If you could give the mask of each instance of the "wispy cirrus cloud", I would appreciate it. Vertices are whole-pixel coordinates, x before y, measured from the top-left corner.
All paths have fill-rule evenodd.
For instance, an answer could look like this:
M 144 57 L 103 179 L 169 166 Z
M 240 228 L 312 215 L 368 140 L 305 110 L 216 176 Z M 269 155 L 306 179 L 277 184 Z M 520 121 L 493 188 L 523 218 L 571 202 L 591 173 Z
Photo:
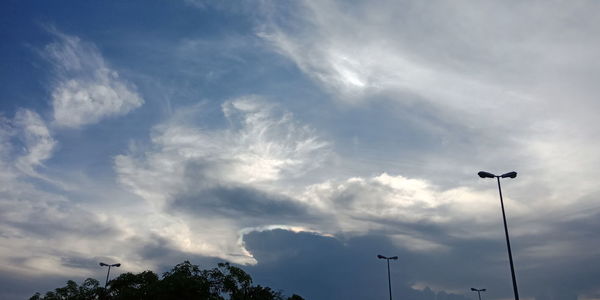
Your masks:
M 0 163 L 4 164 L 3 172 L 6 176 L 14 178 L 31 176 L 36 177 L 41 177 L 36 168 L 43 166 L 43 162 L 51 157 L 56 148 L 57 142 L 52 135 L 44 120 L 36 112 L 26 109 L 19 109 L 13 118 L 0 117 Z
M 297 64 L 302 71 L 328 90 L 339 101 L 367 106 L 374 102 L 389 101 L 400 103 L 405 108 L 421 107 L 431 114 L 417 116 L 420 123 L 416 127 L 425 138 L 435 129 L 436 150 L 412 157 L 423 160 L 419 168 L 431 170 L 426 176 L 433 181 L 441 182 L 463 170 L 514 168 L 531 176 L 520 180 L 536 180 L 538 188 L 530 187 L 529 198 L 551 197 L 552 207 L 571 205 L 597 191 L 592 179 L 599 175 L 597 169 L 588 167 L 599 163 L 596 153 L 600 146 L 592 137 L 598 135 L 598 127 L 593 125 L 597 103 L 598 86 L 588 81 L 598 76 L 598 54 L 588 51 L 600 45 L 594 34 L 597 22 L 583 4 L 574 6 L 556 2 L 546 6 L 531 2 L 508 8 L 505 4 L 444 1 L 435 4 L 407 1 L 397 5 L 391 1 L 382 1 L 377 5 L 349 5 L 334 1 L 307 1 L 298 5 L 296 17 L 284 20 L 273 18 L 259 29 L 259 34 L 280 53 Z M 287 9 L 273 4 L 273 16 Z
M 208 183 L 217 182 L 244 184 L 262 184 L 300 176 L 306 172 L 320 166 L 329 151 L 328 143 L 318 138 L 314 130 L 295 121 L 290 113 L 277 111 L 277 107 L 257 97 L 246 97 L 227 102 L 221 106 L 228 125 L 226 129 L 207 130 L 189 123 L 194 118 L 199 108 L 180 110 L 172 120 L 155 127 L 152 136 L 152 143 L 156 151 L 117 156 L 115 162 L 121 181 L 135 191 L 156 190 L 158 194 L 175 190 L 183 185 L 187 184 L 195 169 L 199 170 L 198 176 Z M 157 181 L 150 184 L 151 179 Z
M 85 269 L 62 265 L 61 257 L 84 256 L 90 244 L 94 244 L 94 237 L 103 237 L 116 234 L 118 230 L 104 221 L 96 214 L 71 202 L 59 191 L 48 191 L 37 185 L 35 179 L 42 178 L 52 185 L 52 180 L 47 178 L 42 167 L 43 162 L 51 157 L 57 143 L 51 135 L 44 122 L 36 112 L 20 109 L 13 119 L 4 118 L 0 124 L 0 150 L 1 154 L 0 159 L 0 225 L 2 229 L 0 236 L 1 243 L 0 250 L 1 272 L 10 272 L 24 277 L 49 276 L 71 274 L 85 274 Z M 87 244 L 74 244 L 82 240 L 88 240 Z
M 100 257 L 109 260 L 113 258 L 100 253 L 89 254 L 102 246 L 108 249 L 128 238 L 125 230 L 114 225 L 120 217 L 108 217 L 71 198 L 68 194 L 79 188 L 56 175 L 61 173 L 61 169 L 48 170 L 45 165 L 59 149 L 59 142 L 55 136 L 61 129 L 78 127 L 97 122 L 107 117 L 120 115 L 140 106 L 143 102 L 132 85 L 120 79 L 117 73 L 110 68 L 93 44 L 81 41 L 78 37 L 66 35 L 51 27 L 55 42 L 46 46 L 40 53 L 53 65 L 52 95 L 53 120 L 49 122 L 33 109 L 18 108 L 13 118 L 0 116 L 0 224 L 2 228 L 0 254 L 1 265 L 0 272 L 15 274 L 29 280 L 43 276 L 87 276 Z M 106 238 L 111 239 L 111 243 L 99 241 Z M 112 251 L 118 256 L 120 251 Z M 64 190 L 68 185 L 70 191 Z
M 306 207 L 294 198 L 281 195 L 274 189 L 280 182 L 297 178 L 320 166 L 330 153 L 329 145 L 312 129 L 295 121 L 291 114 L 256 96 L 248 96 L 225 102 L 221 107 L 227 127 L 211 129 L 205 128 L 196 121 L 202 106 L 181 109 L 175 113 L 171 119 L 153 128 L 151 151 L 137 152 L 135 145 L 129 153 L 115 157 L 115 168 L 123 185 L 155 207 L 157 214 L 167 212 L 179 214 L 181 222 L 166 218 L 160 219 L 168 225 L 163 226 L 178 231 L 176 235 L 169 234 L 171 229 L 165 230 L 158 229 L 164 236 L 175 240 L 175 244 L 189 252 L 207 255 L 224 256 L 235 261 L 248 262 L 240 253 L 239 236 L 238 232 L 244 228 L 281 223 L 288 216 L 291 221 L 304 218 Z M 190 239 L 203 241 L 195 244 L 185 243 Z
M 49 30 L 57 40 L 43 48 L 43 55 L 53 64 L 56 78 L 52 88 L 52 102 L 54 121 L 59 127 L 75 128 L 94 123 L 106 118 L 123 115 L 141 106 L 144 102 L 141 96 L 137 93 L 135 85 L 121 78 L 118 72 L 111 68 L 95 45 L 89 42 L 83 41 L 78 37 L 68 35 L 53 28 Z
M 57 143 L 53 138 L 48 128 L 45 123 L 37 113 L 29 110 L 19 110 L 16 115 L 13 122 L 20 138 L 24 145 L 25 153 L 18 157 L 16 163 L 16 167 L 23 172 L 29 175 L 34 175 L 35 173 L 34 169 L 42 164 L 43 161 L 51 157 L 53 151 Z

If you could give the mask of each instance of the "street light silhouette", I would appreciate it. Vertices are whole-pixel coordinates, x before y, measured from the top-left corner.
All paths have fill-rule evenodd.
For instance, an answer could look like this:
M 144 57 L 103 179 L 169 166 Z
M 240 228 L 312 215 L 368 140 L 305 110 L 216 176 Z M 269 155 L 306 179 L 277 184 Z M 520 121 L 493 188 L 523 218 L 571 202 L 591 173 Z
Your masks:
M 119 267 L 122 265 L 119 263 L 110 265 L 102 262 L 100 262 L 99 265 L 102 266 L 108 266 L 107 276 L 106 279 L 105 284 L 105 288 L 106 290 L 108 280 L 109 278 L 110 268 L 113 267 Z
M 387 263 L 388 277 L 388 283 L 390 300 L 392 300 L 391 279 L 390 272 L 389 260 L 396 260 L 399 258 L 396 256 L 390 257 L 386 257 L 382 255 L 377 255 L 377 258 L 382 259 L 386 259 Z
M 484 292 L 487 290 L 485 289 L 481 289 L 471 288 L 471 291 L 476 291 L 478 294 L 479 300 L 481 300 L 481 297 L 480 292 Z
M 515 298 L 515 300 L 519 300 L 518 290 L 517 285 L 514 267 L 511 248 L 510 243 L 509 236 L 505 214 L 505 209 L 504 209 L 502 193 L 501 189 L 500 178 L 516 178 L 517 172 L 513 171 L 498 176 L 488 172 L 480 171 L 478 173 L 479 177 L 484 178 L 496 178 L 497 180 L 500 198 L 502 211 L 503 220 L 505 232 L 508 253 L 510 266 L 511 270 L 512 280 Z

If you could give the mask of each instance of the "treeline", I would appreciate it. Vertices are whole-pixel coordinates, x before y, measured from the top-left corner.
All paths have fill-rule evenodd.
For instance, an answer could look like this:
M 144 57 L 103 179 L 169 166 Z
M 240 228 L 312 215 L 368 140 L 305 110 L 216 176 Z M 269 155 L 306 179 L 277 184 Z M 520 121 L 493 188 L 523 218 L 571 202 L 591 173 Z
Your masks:
M 165 273 L 160 277 L 152 271 L 145 271 L 137 274 L 125 273 L 108 282 L 107 288 L 101 287 L 97 279 L 88 278 L 80 285 L 70 279 L 65 286 L 48 292 L 43 296 L 38 292 L 28 300 L 108 300 L 133 299 L 180 300 L 192 299 L 207 300 L 305 300 L 296 294 L 286 298 L 280 291 L 258 285 L 253 285 L 251 276 L 241 269 L 226 263 L 221 263 L 215 268 L 208 270 L 201 270 L 198 266 L 186 261 L 177 265 L 171 270 Z

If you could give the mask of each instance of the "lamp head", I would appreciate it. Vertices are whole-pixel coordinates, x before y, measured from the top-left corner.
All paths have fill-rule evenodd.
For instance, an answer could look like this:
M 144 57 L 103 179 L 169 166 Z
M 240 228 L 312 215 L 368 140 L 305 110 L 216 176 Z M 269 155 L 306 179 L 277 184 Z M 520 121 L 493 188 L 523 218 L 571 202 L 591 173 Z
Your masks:
M 484 289 L 479 290 L 485 292 L 486 291 L 485 287 Z
M 477 289 L 473 288 L 471 288 L 471 291 L 479 291 Z
M 120 267 L 121 265 L 122 264 L 118 263 L 111 266 L 117 267 Z
M 390 257 L 389 259 L 396 260 L 398 259 L 398 256 L 392 256 L 394 257 Z
M 501 174 L 501 178 L 516 178 L 517 176 L 517 172 L 513 171 L 511 172 L 506 173 L 502 175 Z
M 377 255 L 377 258 L 382 259 L 387 259 L 385 256 L 381 255 Z
M 108 265 L 102 262 L 100 262 L 99 265 L 102 266 L 108 266 Z
M 479 177 L 484 178 L 494 178 L 497 176 L 493 174 L 488 172 L 483 171 L 479 171 L 481 172 L 478 172 Z

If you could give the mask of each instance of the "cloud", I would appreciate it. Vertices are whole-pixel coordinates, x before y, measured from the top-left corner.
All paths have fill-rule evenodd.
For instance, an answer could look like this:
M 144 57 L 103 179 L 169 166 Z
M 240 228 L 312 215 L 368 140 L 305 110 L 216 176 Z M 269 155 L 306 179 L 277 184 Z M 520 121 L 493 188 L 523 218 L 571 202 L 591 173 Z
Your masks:
M 113 247 L 125 238 L 125 234 L 116 223 L 114 218 L 99 214 L 77 201 L 70 199 L 61 184 L 57 184 L 54 178 L 48 175 L 44 162 L 50 159 L 56 150 L 58 144 L 45 122 L 36 112 L 26 109 L 18 109 L 13 118 L 0 117 L 0 228 L 0 274 L 7 274 L 24 281 L 54 282 L 59 278 L 63 279 L 67 276 L 86 277 L 96 272 L 97 263 L 91 264 L 104 249 L 109 253 L 118 255 L 128 250 L 115 250 Z M 15 287 L 12 292 L 3 293 L 3 297 L 17 297 L 15 293 L 24 293 L 23 287 Z M 34 294 L 30 289 L 27 293 Z
M 44 121 L 37 113 L 26 109 L 19 109 L 12 119 L 0 116 L 0 165 L 2 165 L 2 178 L 6 180 L 15 180 L 19 178 L 30 176 L 43 179 L 47 179 L 35 169 L 43 166 L 43 162 L 50 158 L 55 150 L 57 143 Z
M 431 264 L 414 264 L 423 262 L 418 254 L 403 251 L 398 249 L 383 236 L 374 235 L 350 238 L 341 240 L 334 237 L 327 237 L 311 233 L 280 230 L 270 230 L 247 234 L 244 239 L 247 247 L 260 263 L 248 268 L 257 283 L 282 288 L 286 294 L 297 293 L 308 299 L 350 299 L 354 298 L 365 299 L 384 298 L 388 297 L 386 263 L 377 259 L 376 254 L 397 255 L 401 258 L 390 263 L 393 296 L 413 300 L 434 300 L 436 293 L 427 288 L 416 289 L 411 287 L 412 282 L 421 276 L 423 268 L 436 268 Z M 465 299 L 461 290 L 458 294 L 454 294 L 452 299 Z M 353 289 L 352 286 L 360 286 L 360 289 Z M 439 297 L 446 293 L 440 292 Z
M 224 129 L 208 129 L 194 123 L 199 111 L 188 109 L 177 112 L 171 120 L 155 127 L 152 135 L 153 151 L 135 152 L 139 146 L 133 145 L 130 154 L 116 156 L 115 166 L 120 182 L 153 206 L 157 215 L 168 213 L 153 229 L 160 236 L 172 242 L 175 248 L 191 253 L 223 257 L 241 263 L 257 262 L 248 253 L 239 237 L 264 228 L 297 228 L 301 231 L 313 231 L 327 235 L 350 235 L 387 234 L 397 246 L 415 252 L 443 252 L 453 248 L 447 232 L 453 230 L 454 236 L 487 238 L 488 232 L 494 232 L 497 224 L 497 200 L 494 195 L 463 187 L 445 190 L 424 180 L 386 174 L 365 178 L 356 177 L 344 180 L 332 180 L 295 189 L 286 188 L 288 180 L 302 176 L 320 165 L 309 159 L 321 152 L 328 153 L 327 144 L 319 140 L 309 128 L 297 125 L 289 113 L 275 114 L 275 107 L 257 98 L 242 98 L 224 104 L 222 108 L 228 127 Z M 507 197 L 506 202 L 513 206 L 513 215 L 517 216 L 528 213 L 527 209 Z
M 382 235 L 393 248 L 415 258 L 415 264 L 432 260 L 450 271 L 468 263 L 466 249 L 473 246 L 472 255 L 481 255 L 481 264 L 494 265 L 500 275 L 505 269 L 499 269 L 498 257 L 505 257 L 497 195 L 488 185 L 445 188 L 428 180 L 384 173 L 378 175 L 330 180 L 314 184 L 298 185 L 293 189 L 287 189 L 287 182 L 301 182 L 315 170 L 321 170 L 323 162 L 309 159 L 330 152 L 329 144 L 320 140 L 311 128 L 297 124 L 292 115 L 257 97 L 230 100 L 221 106 L 224 118 L 223 127 L 201 125 L 201 105 L 176 111 L 171 119 L 153 128 L 149 152 L 142 144 L 132 143 L 130 153 L 115 157 L 115 168 L 123 185 L 152 205 L 152 212 L 142 226 L 170 245 L 170 249 L 193 255 L 214 256 L 245 264 L 265 264 L 270 260 L 253 251 L 246 238 L 254 233 L 276 228 L 294 229 L 299 232 L 312 232 L 319 236 L 356 238 Z M 512 234 L 517 249 L 522 253 L 536 250 L 537 245 L 524 243 L 535 234 L 550 234 L 541 226 L 524 226 L 533 210 L 544 210 L 542 205 L 525 205 L 512 197 L 519 194 L 518 189 L 506 195 L 505 202 L 510 209 L 511 224 L 521 224 L 527 230 L 514 230 Z M 451 291 L 462 282 L 448 281 L 444 274 L 433 276 L 424 272 L 414 278 L 414 286 L 421 290 L 427 286 L 440 290 Z M 471 273 L 486 276 L 482 273 L 474 268 Z M 547 247 L 554 247 L 560 243 L 550 242 Z
M 372 232 L 362 235 L 347 235 L 325 236 L 315 233 L 290 231 L 278 229 L 253 231 L 244 235 L 244 246 L 259 261 L 257 265 L 247 267 L 258 281 L 317 299 L 345 299 L 349 297 L 343 293 L 359 293 L 364 299 L 371 295 L 386 292 L 385 285 L 377 284 L 386 281 L 385 264 L 379 264 L 375 254 L 398 255 L 400 260 L 391 263 L 394 292 L 410 299 L 432 299 L 436 298 L 421 298 L 428 288 L 441 293 L 445 291 L 467 296 L 469 292 L 464 286 L 480 285 L 488 288 L 488 298 L 498 299 L 510 297 L 512 289 L 505 245 L 502 233 L 488 238 L 456 236 L 453 229 L 442 226 L 437 234 L 436 241 L 444 241 L 447 247 L 442 251 L 419 250 L 411 249 L 411 240 L 398 241 L 388 232 Z M 580 254 L 575 257 L 563 252 L 562 257 L 554 254 L 544 258 L 537 248 L 538 255 L 532 258 L 525 255 L 529 247 L 545 240 L 549 249 L 555 248 L 555 239 L 562 234 L 557 231 L 537 234 L 533 236 L 512 237 L 514 255 L 521 294 L 536 296 L 540 299 L 554 295 L 576 295 L 592 297 L 596 292 L 597 263 L 595 254 L 584 254 L 586 248 L 595 249 L 598 245 L 586 245 L 575 251 Z M 587 224 L 583 226 L 572 224 L 576 229 L 570 235 L 581 233 L 587 235 L 596 225 L 595 216 L 580 221 Z M 369 288 L 356 290 L 349 289 L 354 283 Z M 580 245 L 572 239 L 570 244 Z M 498 234 L 502 231 L 498 225 Z
M 56 77 L 52 92 L 52 104 L 55 123 L 60 127 L 75 128 L 90 124 L 96 123 L 105 118 L 123 115 L 141 106 L 144 102 L 138 94 L 134 85 L 120 78 L 119 73 L 110 68 L 99 51 L 93 44 L 83 41 L 77 37 L 64 34 L 55 29 L 49 30 L 57 40 L 46 46 L 42 53 L 54 65 Z
M 292 9 L 298 13 L 292 18 L 276 18 L 293 10 L 275 3 L 271 16 L 258 33 L 283 56 L 294 62 L 303 73 L 325 89 L 336 101 L 349 109 L 361 110 L 374 107 L 383 102 L 394 102 L 405 111 L 428 111 L 428 115 L 418 114 L 414 140 L 382 153 L 397 157 L 397 165 L 373 167 L 370 174 L 409 174 L 431 185 L 415 199 L 435 199 L 434 204 L 391 201 L 397 193 L 402 200 L 414 189 L 407 180 L 391 177 L 407 187 L 392 188 L 364 175 L 349 182 L 336 181 L 312 188 L 316 199 L 334 199 L 320 205 L 347 211 L 347 220 L 339 220 L 347 228 L 361 224 L 358 229 L 398 227 L 398 222 L 383 223 L 393 216 L 414 226 L 418 224 L 445 224 L 441 231 L 465 238 L 472 235 L 482 240 L 495 228 L 483 224 L 497 221 L 497 195 L 482 193 L 493 189 L 490 181 L 476 181 L 477 170 L 519 171 L 519 178 L 503 183 L 505 196 L 514 197 L 506 206 L 512 235 L 516 240 L 516 253 L 528 254 L 520 261 L 545 274 L 557 274 L 534 265 L 542 262 L 539 257 L 557 260 L 561 257 L 577 258 L 579 251 L 568 246 L 586 242 L 564 241 L 557 237 L 579 230 L 553 224 L 558 220 L 576 219 L 590 223 L 589 216 L 581 211 L 597 212 L 598 187 L 594 179 L 600 175 L 595 167 L 599 163 L 596 120 L 598 86 L 588 80 L 599 77 L 599 53 L 592 51 L 600 45 L 597 35 L 598 21 L 589 11 L 596 3 L 584 2 L 579 4 L 522 2 L 517 3 L 443 1 L 434 3 L 415 1 L 379 1 L 375 4 L 347 3 L 336 1 L 304 1 Z M 433 137 L 426 151 L 402 156 L 395 154 Z M 446 238 L 428 233 L 425 240 L 444 245 L 444 249 L 455 247 Z M 418 228 L 408 236 L 422 238 L 425 228 Z M 558 293 L 566 295 L 577 289 L 569 287 Z M 411 117 L 397 114 L 398 124 Z M 596 259 L 589 253 L 584 260 L 591 263 Z M 525 242 L 533 238 L 540 248 Z M 544 287 L 531 282 L 540 291 Z M 374 195 L 371 201 L 361 200 Z
M 329 217 L 338 222 L 331 231 L 351 232 L 366 234 L 370 232 L 386 232 L 402 241 L 411 241 L 416 249 L 444 249 L 443 240 L 436 236 L 435 231 L 428 233 L 434 235 L 427 237 L 427 226 L 456 230 L 455 235 L 476 236 L 483 237 L 490 228 L 491 221 L 496 215 L 497 199 L 492 195 L 463 187 L 444 190 L 422 179 L 411 179 L 401 176 L 394 176 L 384 173 L 370 178 L 355 177 L 342 181 L 329 181 L 307 187 L 300 199 L 324 211 L 335 212 Z M 508 198 L 514 216 L 527 213 L 527 208 L 516 204 Z M 475 225 L 478 230 L 469 230 Z
M 95 214 L 77 206 L 61 195 L 41 190 L 34 184 L 27 182 L 27 178 L 22 178 L 3 176 L 1 183 L 3 187 L 0 191 L 0 223 L 2 227 L 0 255 L 2 262 L 2 270 L 14 272 L 26 276 L 32 276 L 36 274 L 52 274 L 56 275 L 77 274 L 84 274 L 82 270 L 64 265 L 60 260 L 60 256 L 69 256 L 76 255 L 85 256 L 94 246 L 102 243 L 99 239 L 118 236 L 118 230 L 104 221 Z
M 561 188 L 575 184 L 593 193 L 592 181 L 565 182 L 552 179 L 560 172 L 575 173 L 584 172 L 589 179 L 598 176 L 596 170 L 585 167 L 597 163 L 597 156 L 592 154 L 600 145 L 590 138 L 598 134 L 597 126 L 593 126 L 595 98 L 599 91 L 597 85 L 589 83 L 589 78 L 598 77 L 598 54 L 588 49 L 598 48 L 600 41 L 588 37 L 595 36 L 598 21 L 585 8 L 589 3 L 573 6 L 558 2 L 546 5 L 530 2 L 514 6 L 503 3 L 481 2 L 476 4 L 452 1 L 444 1 L 437 3 L 378 1 L 377 5 L 356 4 L 351 5 L 335 1 L 305 1 L 293 8 L 297 13 L 295 17 L 282 19 L 276 17 L 288 12 L 288 7 L 271 4 L 271 16 L 257 31 L 275 50 L 295 63 L 306 75 L 325 88 L 338 101 L 362 109 L 376 102 L 393 101 L 401 103 L 406 111 L 422 106 L 432 115 L 419 115 L 419 129 L 425 134 L 432 129 L 439 140 L 438 147 L 423 159 L 426 168 L 433 168 L 442 176 L 445 168 L 454 171 L 468 165 L 475 169 L 485 166 L 502 168 L 497 162 L 505 161 L 504 167 L 513 165 L 552 186 L 559 184 Z M 399 115 L 398 119 L 406 120 L 406 116 Z M 567 145 L 581 145 L 576 148 Z
M 175 195 L 171 208 L 196 216 L 208 216 L 221 215 L 225 217 L 232 218 L 257 219 L 253 222 L 262 226 L 266 218 L 273 223 L 277 224 L 285 222 L 289 222 L 293 223 L 303 219 L 307 218 L 309 208 L 303 205 L 299 202 L 276 194 L 272 194 L 247 186 L 226 186 L 220 185 L 207 188 L 199 189 L 195 191 L 191 188 L 180 192 L 182 196 Z
M 223 105 L 223 112 L 229 127 L 223 130 L 203 130 L 191 124 L 185 124 L 187 118 L 193 117 L 196 110 L 183 110 L 171 121 L 155 127 L 151 140 L 156 151 L 116 156 L 115 163 L 121 182 L 152 203 L 166 201 L 165 196 L 189 184 L 197 187 L 210 186 L 216 182 L 260 185 L 300 176 L 319 166 L 328 155 L 328 144 L 317 137 L 314 131 L 308 127 L 296 124 L 290 113 L 277 113 L 274 106 L 255 97 L 250 97 L 227 102 Z
M 239 244 L 239 231 L 245 228 L 287 222 L 306 220 L 308 208 L 294 198 L 282 195 L 274 188 L 284 182 L 298 178 L 320 167 L 330 152 L 328 143 L 319 138 L 314 130 L 295 121 L 293 115 L 254 95 L 225 102 L 221 107 L 227 126 L 223 129 L 209 129 L 197 124 L 196 119 L 202 106 L 181 109 L 168 121 L 155 127 L 152 134 L 152 151 L 135 152 L 135 145 L 129 154 L 116 156 L 115 169 L 122 184 L 152 205 L 158 215 L 167 212 L 177 215 L 174 219 L 162 218 L 166 225 L 160 232 L 180 248 L 192 253 L 223 257 L 240 262 L 253 262 L 243 257 L 243 249 Z M 177 235 L 170 235 L 171 229 L 163 229 L 170 228 L 177 231 Z M 189 244 L 189 239 L 202 241 Z
M 120 187 L 98 183 L 96 170 L 84 188 L 79 181 L 70 192 L 40 180 L 53 165 L 52 177 L 64 180 L 61 159 L 49 160 L 59 150 L 59 129 L 78 128 L 131 112 L 145 103 L 134 84 L 122 78 L 92 43 L 50 29 L 55 40 L 42 51 L 52 64 L 55 81 L 51 83 L 52 119 L 47 122 L 32 110 L 21 109 L 13 118 L 0 118 L 0 272 L 26 277 L 92 276 L 100 273 L 94 262 L 105 259 L 125 263 L 120 270 L 135 271 L 171 265 L 190 257 L 210 264 L 222 258 L 247 265 L 264 282 L 314 299 L 359 298 L 385 297 L 385 268 L 374 257 L 377 253 L 399 255 L 403 265 L 392 274 L 401 281 L 396 291 L 407 299 L 446 299 L 442 291 L 464 294 L 463 287 L 478 283 L 489 288 L 490 298 L 509 298 L 511 289 L 495 182 L 477 179 L 476 171 L 519 171 L 518 179 L 502 182 L 519 282 L 525 297 L 597 296 L 598 200 L 599 130 L 596 120 L 598 85 L 598 20 L 593 13 L 596 4 L 439 1 L 435 3 L 408 0 L 371 2 L 309 1 L 282 4 L 272 1 L 244 4 L 238 9 L 230 5 L 186 0 L 187 5 L 238 17 L 255 16 L 257 37 L 243 34 L 178 35 L 156 47 L 152 38 L 142 43 L 176 58 L 162 64 L 160 74 L 142 87 L 156 90 L 174 104 L 192 101 L 210 88 L 211 98 L 222 99 L 219 93 L 245 94 L 249 89 L 270 97 L 245 96 L 223 102 L 217 116 L 210 115 L 214 99 L 195 105 L 176 105 L 173 113 L 150 130 L 150 141 L 135 136 L 128 150 L 100 149 L 107 157 L 114 154 L 114 169 Z M 176 87 L 163 74 L 179 74 Z M 305 87 L 312 92 L 285 97 Z M 286 109 L 311 109 L 294 115 Z M 132 132 L 147 132 L 136 123 Z M 293 103 L 306 94 L 312 99 Z M 69 135 L 72 143 L 86 142 Z
M 17 112 L 13 122 L 20 138 L 23 144 L 25 153 L 18 157 L 16 163 L 16 167 L 23 172 L 29 175 L 36 175 L 34 168 L 41 165 L 43 161 L 51 157 L 51 155 L 56 146 L 56 142 L 52 137 L 50 132 L 45 123 L 38 114 L 32 111 L 22 109 Z

